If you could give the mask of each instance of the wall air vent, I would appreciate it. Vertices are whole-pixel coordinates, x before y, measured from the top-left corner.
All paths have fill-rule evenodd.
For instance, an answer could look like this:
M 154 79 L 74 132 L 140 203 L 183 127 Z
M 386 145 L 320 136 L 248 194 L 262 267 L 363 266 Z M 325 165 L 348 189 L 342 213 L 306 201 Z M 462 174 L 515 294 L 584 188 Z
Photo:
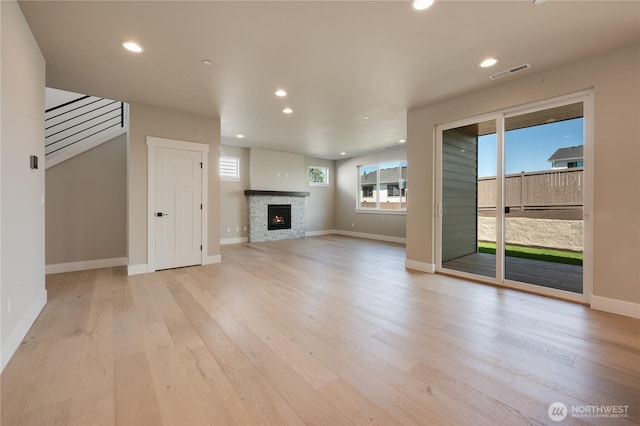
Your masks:
M 491 75 L 491 79 L 495 80 L 515 73 L 523 70 L 530 69 L 531 65 L 527 63 L 528 64 L 524 64 L 510 68 L 510 69 L 499 72 L 493 75 Z

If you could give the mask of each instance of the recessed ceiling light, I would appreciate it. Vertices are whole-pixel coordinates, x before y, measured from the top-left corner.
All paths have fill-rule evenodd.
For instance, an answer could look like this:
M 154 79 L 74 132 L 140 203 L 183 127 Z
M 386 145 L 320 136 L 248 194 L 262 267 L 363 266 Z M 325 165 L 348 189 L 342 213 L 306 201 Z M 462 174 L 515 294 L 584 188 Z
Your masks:
M 123 42 L 122 45 L 124 48 L 130 51 L 135 53 L 139 53 L 143 51 L 142 47 L 138 44 L 134 42 L 128 41 L 130 42 Z
M 371 116 L 367 115 L 366 114 L 363 118 L 367 120 L 371 118 Z
M 202 59 L 202 64 L 206 66 L 210 66 L 212 65 L 212 61 L 208 60 L 209 59 L 204 59 L 203 61 Z
M 533 2 L 535 5 L 539 5 L 545 2 L 547 0 L 533 0 Z
M 433 5 L 435 1 L 436 0 L 413 0 L 412 3 L 412 7 L 414 10 L 421 11 L 427 9 Z
M 406 142 L 406 140 L 405 139 L 402 139 L 398 140 L 398 144 L 399 142 L 401 144 Z
M 244 136 L 243 134 L 237 134 L 236 137 L 237 138 L 241 139 L 245 137 Z
M 280 97 L 284 97 L 288 94 L 287 93 L 286 91 L 282 89 L 278 89 L 275 93 L 276 96 Z
M 485 68 L 490 67 L 494 65 L 498 62 L 497 59 L 493 58 L 487 58 L 480 63 L 480 67 Z
M 346 152 L 341 152 L 340 155 L 342 156 L 346 155 Z
M 287 107 L 282 110 L 283 113 L 287 114 L 291 114 L 293 111 L 292 109 Z

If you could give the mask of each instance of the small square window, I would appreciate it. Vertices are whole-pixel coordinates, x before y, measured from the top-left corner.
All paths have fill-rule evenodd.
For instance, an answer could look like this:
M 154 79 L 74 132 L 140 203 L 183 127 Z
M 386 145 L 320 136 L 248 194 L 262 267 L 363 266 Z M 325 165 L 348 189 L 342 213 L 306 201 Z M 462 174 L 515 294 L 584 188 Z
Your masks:
M 309 166 L 308 171 L 308 181 L 310 185 L 325 185 L 325 186 L 329 184 L 329 171 L 328 167 L 316 166 Z
M 219 163 L 220 172 L 220 176 L 222 180 L 236 181 L 240 181 L 239 168 L 239 157 L 233 157 L 221 156 Z

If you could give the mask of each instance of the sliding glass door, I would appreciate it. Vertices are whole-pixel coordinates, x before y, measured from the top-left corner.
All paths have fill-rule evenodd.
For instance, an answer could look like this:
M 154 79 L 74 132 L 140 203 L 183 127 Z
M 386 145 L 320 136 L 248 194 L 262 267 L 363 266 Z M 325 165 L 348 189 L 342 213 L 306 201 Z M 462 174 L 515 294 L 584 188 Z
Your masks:
M 490 199 L 495 196 L 495 185 L 484 192 L 480 190 L 480 180 L 492 174 L 495 183 L 496 155 L 496 119 L 491 119 L 444 130 L 442 134 L 441 154 L 442 160 L 442 186 L 440 214 L 441 220 L 441 254 L 443 267 L 462 272 L 495 278 L 496 272 L 495 249 L 493 253 L 481 250 L 482 240 L 496 241 L 496 228 L 495 202 Z
M 583 293 L 583 251 L 584 229 L 583 213 L 584 173 L 584 125 L 583 102 L 564 105 L 505 117 L 504 161 L 505 212 L 504 229 L 505 279 L 577 293 Z
M 585 110 L 586 97 L 576 97 L 565 100 L 521 109 L 440 126 L 437 131 L 438 182 L 437 191 L 437 270 L 527 289 L 541 288 L 544 293 L 557 291 L 578 296 L 584 293 L 585 202 L 587 167 L 585 148 L 587 121 Z

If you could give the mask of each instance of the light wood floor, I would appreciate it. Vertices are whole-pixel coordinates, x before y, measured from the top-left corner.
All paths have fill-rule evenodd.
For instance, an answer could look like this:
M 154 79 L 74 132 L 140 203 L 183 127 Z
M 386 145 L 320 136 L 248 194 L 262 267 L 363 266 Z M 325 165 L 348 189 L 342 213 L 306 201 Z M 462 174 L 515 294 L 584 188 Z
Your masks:
M 452 424 L 479 425 L 554 424 L 547 415 L 549 404 L 558 401 L 571 406 L 629 406 L 627 419 L 569 418 L 560 424 L 631 424 L 640 422 L 640 321 L 595 311 L 580 305 L 442 276 L 408 271 L 404 267 L 404 246 L 336 236 L 326 236 L 287 241 L 223 246 L 223 263 L 127 277 L 121 267 L 48 276 L 49 302 L 1 376 L 1 425 L 120 424 L 124 425 L 253 424 L 382 424 Z

